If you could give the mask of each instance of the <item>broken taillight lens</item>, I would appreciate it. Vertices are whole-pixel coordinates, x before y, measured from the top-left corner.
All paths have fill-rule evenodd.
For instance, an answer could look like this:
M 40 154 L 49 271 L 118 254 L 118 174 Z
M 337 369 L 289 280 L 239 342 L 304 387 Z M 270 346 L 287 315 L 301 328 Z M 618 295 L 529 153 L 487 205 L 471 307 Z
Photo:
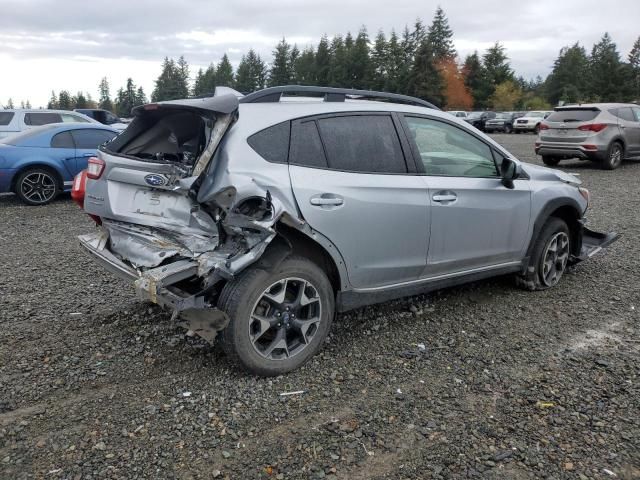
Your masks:
M 105 168 L 105 161 L 96 157 L 90 157 L 88 160 L 87 173 L 87 177 L 91 179 L 99 179 L 103 172 Z

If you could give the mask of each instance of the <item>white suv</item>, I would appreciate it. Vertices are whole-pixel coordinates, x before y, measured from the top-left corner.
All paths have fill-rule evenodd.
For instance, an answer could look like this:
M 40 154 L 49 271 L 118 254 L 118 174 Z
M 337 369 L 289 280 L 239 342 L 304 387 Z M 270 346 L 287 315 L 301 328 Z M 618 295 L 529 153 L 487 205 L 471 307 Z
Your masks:
M 38 126 L 55 123 L 79 122 L 84 123 L 99 123 L 91 118 L 80 113 L 63 110 L 23 109 L 16 109 L 14 110 L 0 110 L 0 138 L 6 137 L 20 132 L 27 129 Z
M 523 117 L 518 118 L 513 125 L 513 129 L 515 133 L 528 132 L 533 132 L 537 134 L 539 131 L 540 125 L 544 119 L 548 117 L 552 112 L 548 111 L 531 111 L 526 113 Z

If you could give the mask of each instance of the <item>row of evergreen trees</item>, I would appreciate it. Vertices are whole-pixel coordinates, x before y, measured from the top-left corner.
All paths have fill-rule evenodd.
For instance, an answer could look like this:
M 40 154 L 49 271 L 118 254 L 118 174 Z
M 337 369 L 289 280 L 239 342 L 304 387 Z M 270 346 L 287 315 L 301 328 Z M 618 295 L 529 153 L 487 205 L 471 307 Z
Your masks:
M 407 26 L 399 36 L 393 29 L 388 36 L 380 30 L 372 42 L 364 26 L 355 37 L 350 33 L 329 38 L 325 35 L 315 47 L 309 46 L 302 50 L 282 39 L 274 49 L 270 66 L 252 49 L 243 56 L 235 72 L 226 53 L 217 65 L 212 63 L 205 69 L 199 69 L 191 86 L 189 82 L 189 65 L 183 56 L 176 60 L 165 58 L 151 98 L 155 101 L 212 94 L 216 85 L 229 86 L 246 93 L 268 86 L 293 84 L 328 86 L 380 90 L 417 96 L 450 109 L 492 108 L 499 110 L 548 108 L 560 102 L 613 101 L 630 101 L 640 99 L 640 37 L 636 42 L 626 63 L 608 33 L 593 47 L 590 55 L 579 43 L 562 49 L 550 75 L 544 81 L 539 77 L 529 81 L 515 75 L 503 46 L 498 42 L 481 54 L 476 51 L 460 61 L 453 43 L 453 33 L 443 9 L 438 8 L 428 28 L 418 19 L 410 30 Z
M 119 116 L 124 117 L 130 116 L 132 108 L 144 104 L 148 102 L 147 98 L 142 87 L 137 87 L 131 78 L 127 78 L 126 85 L 118 90 L 116 97 L 112 100 L 108 81 L 106 77 L 101 80 L 99 87 L 99 99 L 95 102 L 89 93 L 79 92 L 75 95 L 71 95 L 68 90 L 61 90 L 57 95 L 53 90 L 50 99 L 47 105 L 48 109 L 72 110 L 78 108 L 99 108 L 114 112 Z M 187 92 L 184 96 L 189 96 Z

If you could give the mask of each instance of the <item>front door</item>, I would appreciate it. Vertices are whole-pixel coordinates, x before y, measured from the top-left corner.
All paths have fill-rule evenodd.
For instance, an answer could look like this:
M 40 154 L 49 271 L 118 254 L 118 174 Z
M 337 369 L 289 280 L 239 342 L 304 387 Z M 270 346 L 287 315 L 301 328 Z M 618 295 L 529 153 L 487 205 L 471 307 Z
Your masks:
M 429 236 L 429 215 L 427 190 L 423 178 L 407 167 L 404 151 L 409 149 L 406 139 L 397 133 L 399 125 L 390 114 L 369 114 L 363 115 L 336 115 L 294 121 L 292 125 L 289 167 L 293 191 L 301 213 L 312 228 L 329 239 L 336 246 L 345 262 L 350 282 L 355 289 L 386 285 L 417 279 L 425 267 Z
M 425 277 L 458 272 L 519 261 L 524 251 L 529 234 L 530 212 L 530 192 L 527 180 L 516 180 L 514 189 L 505 188 L 502 184 L 491 147 L 478 137 L 457 126 L 441 120 L 423 117 L 405 116 L 407 127 L 414 141 L 414 148 L 421 161 L 429 191 L 431 217 L 429 249 Z

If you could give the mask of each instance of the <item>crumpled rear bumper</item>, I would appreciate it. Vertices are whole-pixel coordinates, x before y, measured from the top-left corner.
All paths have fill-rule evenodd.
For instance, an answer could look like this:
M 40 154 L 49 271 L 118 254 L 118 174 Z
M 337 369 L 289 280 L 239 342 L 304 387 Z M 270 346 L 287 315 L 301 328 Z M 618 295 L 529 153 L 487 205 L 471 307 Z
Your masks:
M 591 257 L 610 245 L 617 240 L 620 236 L 617 232 L 605 233 L 597 232 L 584 227 L 582 228 L 582 245 L 580 254 L 573 258 L 573 263 L 583 261 Z

